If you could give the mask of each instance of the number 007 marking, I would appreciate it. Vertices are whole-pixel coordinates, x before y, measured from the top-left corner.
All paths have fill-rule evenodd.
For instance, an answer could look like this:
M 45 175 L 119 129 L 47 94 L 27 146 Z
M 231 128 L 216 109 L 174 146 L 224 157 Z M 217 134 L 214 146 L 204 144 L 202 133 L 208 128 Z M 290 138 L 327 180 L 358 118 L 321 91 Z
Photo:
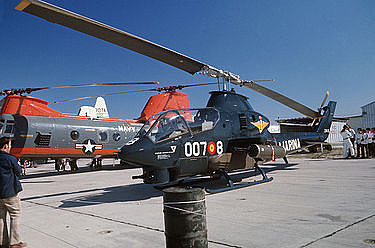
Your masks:
M 184 146 L 185 156 L 187 157 L 196 156 L 200 156 L 200 155 L 204 156 L 206 155 L 207 147 L 207 142 L 205 141 L 201 141 L 203 142 L 186 142 Z M 216 150 L 217 154 L 222 154 L 224 150 L 222 141 L 217 141 L 216 144 Z

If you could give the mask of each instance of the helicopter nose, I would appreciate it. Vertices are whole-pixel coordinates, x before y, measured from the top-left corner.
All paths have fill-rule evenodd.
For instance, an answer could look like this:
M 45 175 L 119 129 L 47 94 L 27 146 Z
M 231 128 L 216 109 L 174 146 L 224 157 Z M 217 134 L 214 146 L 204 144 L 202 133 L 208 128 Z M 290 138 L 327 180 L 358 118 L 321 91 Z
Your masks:
M 120 159 L 124 160 L 125 161 L 140 164 L 142 164 L 143 159 L 145 158 L 145 153 L 144 155 L 147 146 L 147 142 L 142 139 L 141 140 L 137 139 L 133 139 L 127 143 L 120 149 L 119 154 Z
M 126 161 L 130 162 L 134 162 L 138 156 L 138 155 L 141 151 L 140 152 L 138 148 L 137 150 L 133 145 L 124 145 L 120 150 L 119 155 L 120 159 Z

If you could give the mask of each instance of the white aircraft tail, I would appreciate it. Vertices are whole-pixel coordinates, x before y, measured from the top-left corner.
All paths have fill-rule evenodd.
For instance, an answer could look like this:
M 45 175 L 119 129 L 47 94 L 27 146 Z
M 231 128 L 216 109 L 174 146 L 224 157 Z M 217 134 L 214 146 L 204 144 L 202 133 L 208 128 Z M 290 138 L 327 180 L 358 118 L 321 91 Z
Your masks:
M 98 117 L 102 117 L 109 118 L 109 114 L 107 108 L 106 103 L 103 97 L 97 97 L 96 103 L 95 105 L 95 109 Z
M 109 118 L 109 116 L 108 112 L 104 98 L 100 97 L 98 97 L 96 101 L 95 107 L 89 106 L 81 106 L 79 111 L 78 115 L 87 117 L 94 118 L 102 117 Z

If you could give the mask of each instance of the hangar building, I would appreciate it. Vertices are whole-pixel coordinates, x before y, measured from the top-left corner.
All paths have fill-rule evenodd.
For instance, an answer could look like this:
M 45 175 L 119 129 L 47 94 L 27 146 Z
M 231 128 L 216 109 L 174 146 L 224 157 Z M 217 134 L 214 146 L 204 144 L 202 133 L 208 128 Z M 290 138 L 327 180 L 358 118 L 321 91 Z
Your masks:
M 361 107 L 362 109 L 362 127 L 365 128 L 375 128 L 375 101 L 373 102 L 368 104 Z

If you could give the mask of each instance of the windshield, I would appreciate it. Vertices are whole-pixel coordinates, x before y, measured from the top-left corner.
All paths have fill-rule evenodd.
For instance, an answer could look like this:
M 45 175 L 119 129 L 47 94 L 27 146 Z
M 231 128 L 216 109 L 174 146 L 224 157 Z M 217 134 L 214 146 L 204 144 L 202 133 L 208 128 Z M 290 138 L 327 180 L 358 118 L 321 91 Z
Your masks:
M 4 98 L 0 100 L 0 112 L 2 109 L 3 104 L 5 101 L 6 97 L 4 97 Z
M 176 137 L 183 134 L 192 132 L 193 134 L 205 131 L 210 130 L 214 127 L 219 119 L 219 114 L 217 110 L 213 108 L 206 108 L 202 109 L 191 109 L 173 110 L 165 112 L 160 113 L 153 116 L 147 121 L 140 131 L 138 135 L 145 135 L 150 138 L 154 142 L 156 142 Z

